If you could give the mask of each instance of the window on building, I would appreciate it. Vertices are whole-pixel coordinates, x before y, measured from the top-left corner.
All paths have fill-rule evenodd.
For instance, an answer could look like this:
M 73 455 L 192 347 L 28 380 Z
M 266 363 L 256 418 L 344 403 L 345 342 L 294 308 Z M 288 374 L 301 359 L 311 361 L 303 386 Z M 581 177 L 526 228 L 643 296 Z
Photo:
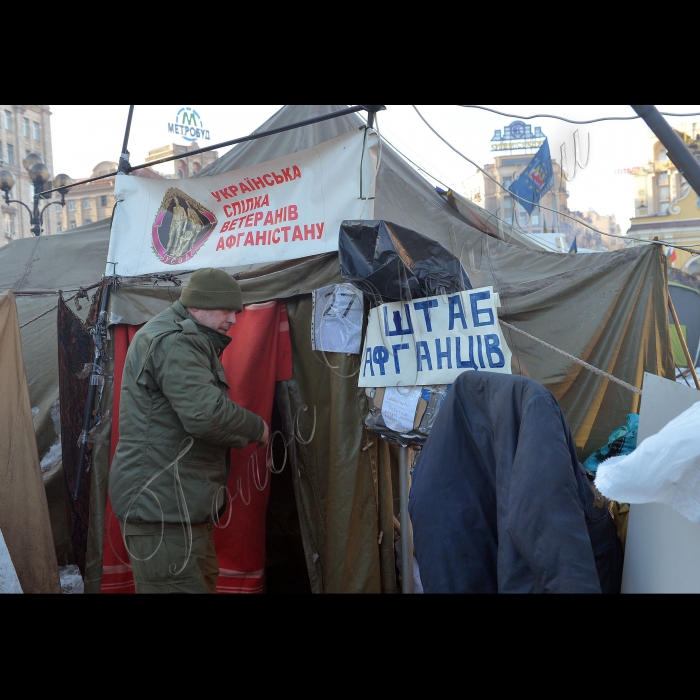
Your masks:
M 510 218 L 513 214 L 513 200 L 509 197 L 505 197 L 503 201 L 503 212 L 504 216 L 503 217 L 506 221 L 510 221 Z
M 69 201 L 67 206 L 69 211 L 75 211 L 75 202 L 76 201 L 72 200 L 70 201 Z
M 666 172 L 663 173 L 659 173 L 657 182 L 658 186 L 658 201 L 659 205 L 658 209 L 659 213 L 665 213 L 669 210 L 670 198 L 669 174 Z
M 15 164 L 15 160 L 14 147 L 12 144 L 7 144 L 7 160 L 8 164 L 13 165 Z
M 35 188 L 33 183 L 29 183 L 29 198 L 32 203 L 34 198 L 35 192 Z
M 101 205 L 102 207 L 106 207 L 107 205 L 107 197 L 106 195 L 102 195 L 101 198 Z
M 60 233 L 63 231 L 61 222 L 58 222 L 57 225 L 57 232 Z
M 85 209 L 89 209 L 91 206 L 90 198 L 84 198 L 83 201 L 83 208 Z
M 92 220 L 90 219 L 86 219 L 83 223 L 85 224 L 83 225 L 91 224 L 92 222 Z
M 527 212 L 521 209 L 518 212 L 518 221 L 520 226 L 526 226 L 528 222 L 528 216 Z
M 666 162 L 669 160 L 668 155 L 666 149 L 661 149 L 659 152 L 657 160 L 659 161 L 657 162 Z
M 531 224 L 534 226 L 538 226 L 540 223 L 540 217 L 539 212 L 534 212 L 531 217 Z
M 70 225 L 70 229 L 72 229 L 76 228 L 76 224 L 75 221 L 71 221 L 69 227 Z
M 61 204 L 57 203 L 55 205 L 55 209 L 57 212 L 61 212 L 62 207 Z
M 3 155 L 4 151 L 3 150 L 3 145 L 1 141 L 0 144 L 0 164 L 2 164 L 3 160 Z
M 503 186 L 507 189 L 509 189 L 510 186 L 512 182 L 513 181 L 509 178 L 508 178 L 503 181 Z
M 183 179 L 184 177 L 184 173 L 182 169 L 178 168 L 177 174 L 178 172 L 178 177 L 179 179 Z
M 25 137 L 29 138 L 30 136 L 30 120 L 24 116 L 23 121 L 23 132 Z
M 12 114 L 9 110 L 5 110 L 5 128 L 9 131 L 13 131 L 13 125 Z
M 6 212 L 4 218 L 4 223 L 5 233 L 7 237 L 12 237 L 15 233 L 15 214 L 11 212 Z
M 33 122 L 33 136 L 34 140 L 39 141 L 40 141 L 40 124 L 37 122 Z

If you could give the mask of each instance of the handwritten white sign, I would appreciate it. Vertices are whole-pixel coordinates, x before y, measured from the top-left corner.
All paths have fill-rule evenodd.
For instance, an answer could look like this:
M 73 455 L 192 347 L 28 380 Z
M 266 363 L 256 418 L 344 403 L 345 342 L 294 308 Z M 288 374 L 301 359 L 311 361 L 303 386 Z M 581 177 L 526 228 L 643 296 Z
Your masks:
M 464 370 L 511 373 L 511 353 L 501 332 L 497 316 L 497 296 L 491 286 L 452 294 L 385 304 L 371 310 L 361 358 L 362 365 L 359 376 L 359 387 L 421 386 L 439 384 L 451 384 Z
M 382 416 L 387 427 L 395 432 L 404 433 L 410 432 L 413 428 L 417 405 L 421 395 L 421 388 L 415 388 L 411 390 L 390 387 L 386 389 L 381 409 Z

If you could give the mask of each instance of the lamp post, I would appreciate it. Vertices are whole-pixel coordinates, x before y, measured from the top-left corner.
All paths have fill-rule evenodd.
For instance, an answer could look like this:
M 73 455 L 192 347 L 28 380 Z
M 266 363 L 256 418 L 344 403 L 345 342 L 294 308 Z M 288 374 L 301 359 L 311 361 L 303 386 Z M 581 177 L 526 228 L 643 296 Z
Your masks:
M 34 195 L 32 208 L 20 200 L 10 198 L 10 192 L 15 184 L 15 178 L 12 172 L 6 169 L 0 170 L 0 189 L 3 193 L 6 204 L 16 203 L 22 205 L 29 213 L 30 217 L 31 231 L 35 236 L 39 236 L 43 230 L 43 217 L 46 210 L 50 205 L 57 202 L 49 202 L 40 210 L 40 199 L 50 199 L 50 194 L 42 195 L 43 190 L 59 188 L 59 193 L 61 197 L 60 205 L 65 207 L 65 196 L 69 187 L 72 183 L 72 179 L 67 174 L 58 174 L 51 183 L 51 175 L 41 156 L 35 153 L 28 153 L 23 160 L 23 166 L 27 171 L 34 186 Z

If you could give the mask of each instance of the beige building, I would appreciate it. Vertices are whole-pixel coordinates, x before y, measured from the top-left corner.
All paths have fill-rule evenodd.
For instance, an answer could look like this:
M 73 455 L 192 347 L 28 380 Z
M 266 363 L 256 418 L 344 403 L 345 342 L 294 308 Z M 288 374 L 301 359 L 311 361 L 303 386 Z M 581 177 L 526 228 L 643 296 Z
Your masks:
M 22 163 L 23 158 L 31 152 L 40 154 L 54 178 L 50 120 L 51 113 L 48 105 L 0 105 L 0 169 L 7 169 L 13 174 L 16 184 L 10 192 L 10 198 L 20 200 L 31 208 L 33 204 L 34 187 Z M 43 235 L 67 231 L 111 216 L 114 204 L 115 176 L 70 188 L 65 198 L 66 206 L 61 208 L 59 197 L 55 193 L 43 218 Z M 159 165 L 157 170 L 146 168 L 133 172 L 135 176 L 155 178 L 189 178 L 219 157 L 215 150 Z M 7 205 L 1 198 L 0 205 L 1 246 L 17 238 L 32 236 L 29 212 L 18 203 Z M 196 142 L 187 145 L 171 144 L 149 152 L 147 162 L 170 156 L 185 154 L 199 148 Z M 119 165 L 112 161 L 103 161 L 97 164 L 89 176 L 77 177 L 72 173 L 75 182 L 116 171 Z M 39 204 L 42 209 L 49 201 Z
M 115 175 L 103 179 L 70 188 L 65 198 L 66 203 L 61 212 L 61 220 L 59 224 L 59 231 L 67 231 L 98 220 L 110 217 L 114 204 L 114 191 Z M 76 178 L 75 181 L 99 176 L 111 172 L 115 172 L 118 168 L 118 163 L 110 161 L 103 161 L 94 168 L 91 175 L 81 178 Z
M 628 170 L 634 177 L 636 217 L 632 218 L 628 235 L 647 240 L 657 238 L 661 241 L 687 246 L 700 245 L 700 199 L 669 159 L 665 147 L 651 134 L 648 164 Z M 676 131 L 696 157 L 700 160 L 700 123 Z M 676 260 L 670 263 L 674 267 L 692 273 L 700 273 L 700 259 L 685 251 L 676 250 Z
M 551 246 L 567 252 L 576 235 L 578 248 L 597 250 L 620 247 L 627 242 L 618 243 L 613 238 L 601 236 L 561 214 L 582 218 L 600 231 L 622 234 L 613 217 L 601 215 L 591 209 L 586 213 L 570 211 L 568 207 L 569 192 L 567 174 L 556 160 L 552 158 L 553 183 L 540 201 L 541 205 L 530 214 L 514 200 L 507 190 L 511 184 L 527 166 L 546 139 L 540 128 L 516 121 L 500 130 L 495 131 L 491 141 L 491 149 L 495 156 L 494 163 L 485 165 L 483 169 L 491 178 L 479 171 L 463 183 L 464 194 L 471 200 L 524 233 L 531 235 L 541 241 L 549 240 Z
M 50 122 L 51 113 L 48 105 L 0 105 L 0 169 L 10 170 L 15 179 L 15 185 L 10 192 L 10 198 L 20 200 L 32 209 L 33 205 L 34 187 L 22 163 L 27 153 L 37 153 L 42 157 L 53 177 L 57 174 L 53 170 L 53 161 Z M 14 239 L 32 236 L 29 212 L 19 204 L 6 205 L 4 198 L 0 202 L 0 218 L 2 229 L 0 236 L 0 247 Z M 44 234 L 55 233 L 58 229 L 60 204 L 48 208 L 44 215 Z
M 203 168 L 218 159 L 218 151 L 209 151 L 204 153 L 194 155 L 154 166 L 154 169 L 161 173 L 167 178 L 188 178 L 193 176 Z M 197 142 L 193 142 L 187 145 L 176 144 L 172 143 L 157 149 L 150 150 L 145 162 L 149 163 L 159 159 L 187 153 L 199 149 Z
M 66 196 L 66 205 L 63 211 L 59 230 L 66 231 L 111 216 L 114 204 L 115 175 L 106 178 L 71 188 Z M 139 169 L 133 172 L 133 176 L 158 179 L 181 178 L 190 177 L 218 158 L 217 152 L 214 151 L 183 158 L 160 165 L 157 170 L 152 167 Z M 197 143 L 187 146 L 172 144 L 150 151 L 146 162 L 182 154 L 198 148 Z M 92 174 L 83 178 L 76 178 L 77 181 L 102 175 L 118 170 L 118 163 L 111 161 L 103 161 L 94 168 Z

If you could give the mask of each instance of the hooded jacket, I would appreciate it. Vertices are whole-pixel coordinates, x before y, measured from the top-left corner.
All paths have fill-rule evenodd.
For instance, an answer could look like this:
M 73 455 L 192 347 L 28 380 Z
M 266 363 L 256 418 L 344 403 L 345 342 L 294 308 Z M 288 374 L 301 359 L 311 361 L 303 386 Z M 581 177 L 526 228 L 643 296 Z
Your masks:
M 447 395 L 415 468 L 409 503 L 416 553 L 425 592 L 452 592 L 583 593 L 620 592 L 622 551 L 606 501 L 595 493 L 578 460 L 570 429 L 553 394 L 536 382 L 526 377 L 478 371 L 461 373 Z
M 264 428 L 263 419 L 229 400 L 226 378 L 219 356 L 230 342 L 230 338 L 196 322 L 179 301 L 154 317 L 136 333 L 127 353 L 122 381 L 120 411 L 120 436 L 110 471 L 109 490 L 113 509 L 119 520 L 140 523 L 205 523 L 217 519 L 225 503 L 225 488 L 228 476 L 228 448 L 240 448 L 261 438 Z

